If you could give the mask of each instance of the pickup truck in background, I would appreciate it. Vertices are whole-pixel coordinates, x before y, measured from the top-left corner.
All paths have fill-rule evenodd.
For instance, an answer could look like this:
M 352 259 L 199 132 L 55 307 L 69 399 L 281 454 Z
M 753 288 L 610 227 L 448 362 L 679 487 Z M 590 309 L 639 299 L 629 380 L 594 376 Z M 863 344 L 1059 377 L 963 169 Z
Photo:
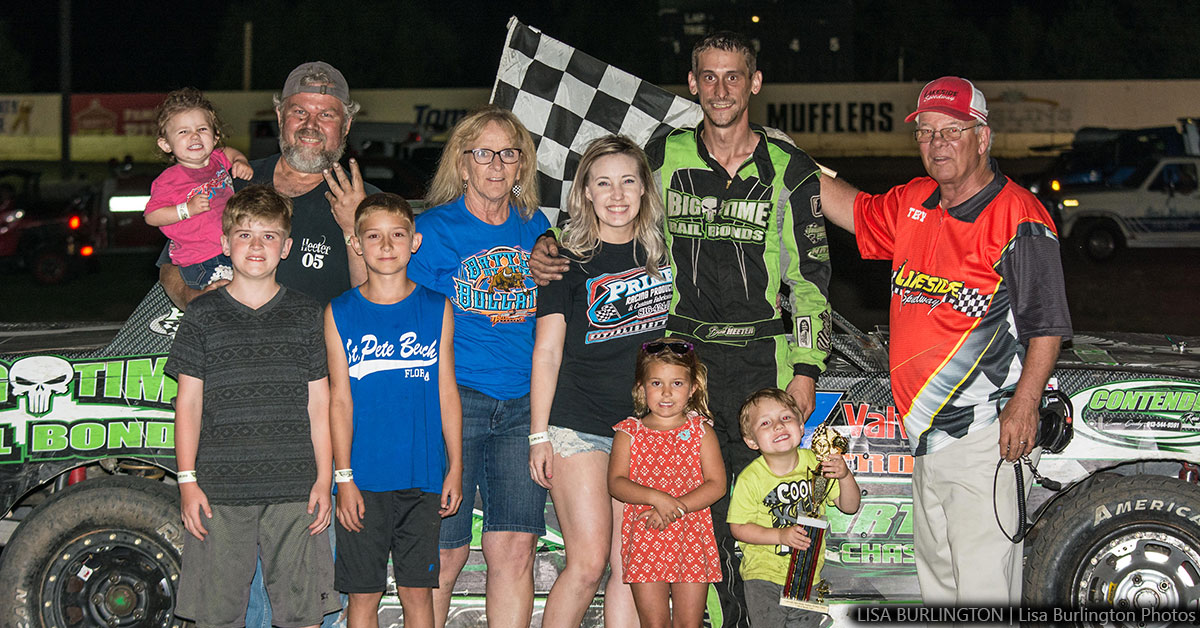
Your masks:
M 1060 221 L 1060 236 L 1077 245 L 1088 256 L 1098 261 L 1112 258 L 1122 247 L 1200 247 L 1200 156 L 1181 155 L 1149 158 L 1132 171 L 1120 185 L 1071 188 L 1063 190 L 1054 208 Z

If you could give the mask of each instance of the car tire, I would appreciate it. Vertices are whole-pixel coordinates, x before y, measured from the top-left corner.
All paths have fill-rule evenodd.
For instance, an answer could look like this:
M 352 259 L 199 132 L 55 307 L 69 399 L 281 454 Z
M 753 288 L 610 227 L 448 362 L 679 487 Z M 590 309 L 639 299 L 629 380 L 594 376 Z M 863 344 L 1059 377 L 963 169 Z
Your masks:
M 1026 607 L 1041 609 L 1087 609 L 1106 608 L 1135 612 L 1140 608 L 1197 610 L 1200 585 L 1194 578 L 1200 573 L 1200 487 L 1183 481 L 1159 476 L 1139 475 L 1114 477 L 1082 485 L 1049 510 L 1037 526 L 1026 555 L 1023 596 Z M 1170 621 L 1152 622 L 1130 625 L 1161 626 L 1173 625 Z
M 71 274 L 71 260 L 65 251 L 52 247 L 43 247 L 34 252 L 30 259 L 30 270 L 36 282 L 45 285 L 56 285 L 65 282 Z
M 0 626 L 30 628 L 78 626 L 160 627 L 181 628 L 192 625 L 174 617 L 184 530 L 180 517 L 177 491 L 159 481 L 120 475 L 85 480 L 51 496 L 22 522 L 0 556 Z
M 1119 228 L 1109 220 L 1093 220 L 1081 225 L 1078 241 L 1079 247 L 1086 257 L 1094 261 L 1106 261 L 1114 257 L 1119 250 L 1125 245 L 1124 238 Z

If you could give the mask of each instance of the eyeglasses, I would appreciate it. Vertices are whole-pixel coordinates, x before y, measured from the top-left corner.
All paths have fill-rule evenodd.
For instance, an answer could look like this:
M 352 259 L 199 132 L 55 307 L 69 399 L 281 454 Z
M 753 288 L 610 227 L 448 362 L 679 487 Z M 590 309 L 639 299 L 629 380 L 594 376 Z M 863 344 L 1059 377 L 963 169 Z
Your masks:
M 492 163 L 497 154 L 503 164 L 513 164 L 519 161 L 521 154 L 521 149 L 517 148 L 508 148 L 497 151 L 490 149 L 480 148 L 463 151 L 463 154 L 471 154 L 475 162 L 480 165 L 488 165 Z
M 960 139 L 964 131 L 985 125 L 981 123 L 972 126 L 963 128 L 957 127 L 947 127 L 939 130 L 929 129 L 916 129 L 913 133 L 914 139 L 919 143 L 927 143 L 931 142 L 935 133 L 939 135 L 944 140 L 948 142 L 953 142 Z
M 655 355 L 665 350 L 669 350 L 673 353 L 680 356 L 684 356 L 693 351 L 694 347 L 692 343 L 685 341 L 671 342 L 673 341 L 652 341 L 643 343 L 642 349 L 646 354 Z

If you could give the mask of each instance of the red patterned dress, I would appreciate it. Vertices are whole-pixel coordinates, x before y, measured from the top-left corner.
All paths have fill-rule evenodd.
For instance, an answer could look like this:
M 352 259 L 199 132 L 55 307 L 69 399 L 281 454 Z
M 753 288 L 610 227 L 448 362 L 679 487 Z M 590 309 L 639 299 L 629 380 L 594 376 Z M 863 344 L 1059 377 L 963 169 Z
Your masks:
M 629 583 L 664 582 L 671 583 L 720 581 L 722 577 L 709 507 L 689 514 L 662 531 L 647 528 L 644 521 L 635 521 L 637 515 L 652 508 L 647 505 L 625 504 L 622 525 L 622 561 L 624 565 L 623 581 Z M 678 498 L 699 487 L 703 482 L 700 460 L 701 438 L 711 422 L 697 413 L 689 413 L 685 422 L 672 430 L 660 431 L 646 427 L 639 419 L 629 418 L 616 425 L 613 429 L 629 434 L 631 442 L 629 479 L 638 484 L 663 491 Z

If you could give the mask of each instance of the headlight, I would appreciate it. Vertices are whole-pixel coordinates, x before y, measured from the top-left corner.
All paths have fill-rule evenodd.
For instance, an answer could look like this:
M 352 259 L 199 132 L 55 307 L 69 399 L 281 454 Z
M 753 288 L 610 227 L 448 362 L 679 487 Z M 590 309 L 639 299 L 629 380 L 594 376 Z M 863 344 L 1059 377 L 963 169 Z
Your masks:
M 1062 204 L 1063 207 L 1076 207 L 1080 204 L 1077 199 L 1071 199 L 1063 199 Z
M 1053 179 L 1050 183 L 1051 190 L 1057 192 L 1061 190 L 1061 184 L 1059 180 Z

